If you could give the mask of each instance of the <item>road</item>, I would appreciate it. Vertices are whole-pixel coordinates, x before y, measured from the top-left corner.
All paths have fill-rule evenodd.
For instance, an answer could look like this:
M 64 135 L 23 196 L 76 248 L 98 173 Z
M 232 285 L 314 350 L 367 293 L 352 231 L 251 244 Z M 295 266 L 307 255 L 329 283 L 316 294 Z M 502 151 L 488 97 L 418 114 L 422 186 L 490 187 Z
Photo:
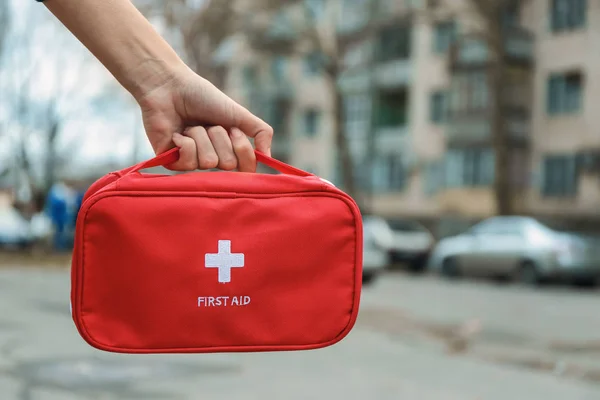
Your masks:
M 70 319 L 68 304 L 69 284 L 68 271 L 59 269 L 3 268 L 0 273 L 0 400 L 150 399 L 245 399 L 332 399 L 503 400 L 507 399 L 548 400 L 600 400 L 600 292 L 554 288 L 536 290 L 474 282 L 448 282 L 431 277 L 412 277 L 390 273 L 364 290 L 359 320 L 355 329 L 343 342 L 326 349 L 304 352 L 212 355 L 146 356 L 118 355 L 99 352 L 87 346 L 79 337 Z

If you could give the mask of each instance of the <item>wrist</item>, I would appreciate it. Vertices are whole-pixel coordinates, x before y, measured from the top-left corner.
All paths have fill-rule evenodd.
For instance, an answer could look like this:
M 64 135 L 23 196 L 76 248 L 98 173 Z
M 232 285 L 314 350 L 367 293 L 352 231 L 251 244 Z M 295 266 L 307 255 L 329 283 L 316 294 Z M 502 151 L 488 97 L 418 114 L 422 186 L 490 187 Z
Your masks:
M 181 74 L 183 70 L 189 68 L 179 59 L 171 60 L 167 61 L 163 59 L 155 58 L 146 58 L 141 61 L 134 67 L 124 72 L 121 83 L 131 94 L 138 102 L 156 89 L 170 85 Z

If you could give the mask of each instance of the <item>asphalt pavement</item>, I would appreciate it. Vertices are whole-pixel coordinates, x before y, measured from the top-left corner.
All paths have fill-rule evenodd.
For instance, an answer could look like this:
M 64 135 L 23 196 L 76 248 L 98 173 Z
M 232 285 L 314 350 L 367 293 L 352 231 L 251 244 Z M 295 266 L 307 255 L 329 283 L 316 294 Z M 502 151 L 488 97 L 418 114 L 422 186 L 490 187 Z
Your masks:
M 537 290 L 506 285 L 468 281 L 449 282 L 432 277 L 413 277 L 395 273 L 384 276 L 372 286 L 365 288 L 357 326 L 343 342 L 326 349 L 305 352 L 208 355 L 123 355 L 104 353 L 91 348 L 78 336 L 69 314 L 69 278 L 67 269 L 39 269 L 29 268 L 0 268 L 0 400 L 141 399 L 245 399 L 310 399 L 523 400 L 600 400 L 600 292 L 556 287 Z

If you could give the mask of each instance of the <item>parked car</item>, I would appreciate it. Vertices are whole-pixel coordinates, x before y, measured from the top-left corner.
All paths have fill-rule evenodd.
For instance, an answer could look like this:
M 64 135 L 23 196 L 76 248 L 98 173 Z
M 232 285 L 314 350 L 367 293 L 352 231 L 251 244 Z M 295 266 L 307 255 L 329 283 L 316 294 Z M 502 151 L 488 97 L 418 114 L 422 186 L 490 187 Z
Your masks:
M 390 264 L 389 252 L 393 242 L 393 233 L 389 225 L 384 219 L 374 216 L 363 216 L 363 284 L 369 284 Z
M 535 284 L 548 279 L 560 279 L 590 283 L 595 283 L 600 275 L 600 243 L 598 239 L 571 233 L 562 232 L 552 229 L 533 218 L 516 216 L 508 217 L 493 217 L 477 224 L 463 234 L 441 240 L 433 251 L 429 265 L 433 269 L 448 277 L 456 277 L 462 275 L 476 275 L 508 277 L 526 284 Z
M 433 247 L 435 240 L 431 232 L 421 224 L 416 221 L 404 219 L 398 219 L 389 221 L 390 226 L 393 232 L 393 241 L 390 253 L 392 263 L 406 263 L 411 270 L 415 272 L 421 272 L 426 268 L 429 255 Z
M 28 221 L 13 207 L 4 207 L 0 209 L 0 247 L 11 248 L 20 247 L 24 247 L 28 245 L 32 242 L 32 238 Z

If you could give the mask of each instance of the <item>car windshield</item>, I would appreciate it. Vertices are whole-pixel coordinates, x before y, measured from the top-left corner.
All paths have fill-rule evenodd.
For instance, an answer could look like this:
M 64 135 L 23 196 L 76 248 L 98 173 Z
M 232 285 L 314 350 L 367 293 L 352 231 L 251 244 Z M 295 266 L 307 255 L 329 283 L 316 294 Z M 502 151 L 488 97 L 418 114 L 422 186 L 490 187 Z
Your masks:
M 545 233 L 553 233 L 557 231 L 558 230 L 552 227 L 551 227 L 546 224 L 539 221 L 533 218 L 530 222 L 531 226 Z
M 481 234 L 482 233 L 517 233 L 522 231 L 524 224 L 522 220 L 509 219 L 499 218 L 494 218 L 492 219 L 486 220 L 472 227 L 470 230 L 473 233 Z
M 469 231 L 470 232 L 476 234 L 486 233 L 497 234 L 520 234 L 533 229 L 544 234 L 551 234 L 557 232 L 557 229 L 552 228 L 536 219 L 527 217 L 518 217 L 497 217 L 483 221 L 473 226 Z
M 389 223 L 391 228 L 396 231 L 413 232 L 422 232 L 425 230 L 422 225 L 417 222 L 409 220 L 390 220 Z

